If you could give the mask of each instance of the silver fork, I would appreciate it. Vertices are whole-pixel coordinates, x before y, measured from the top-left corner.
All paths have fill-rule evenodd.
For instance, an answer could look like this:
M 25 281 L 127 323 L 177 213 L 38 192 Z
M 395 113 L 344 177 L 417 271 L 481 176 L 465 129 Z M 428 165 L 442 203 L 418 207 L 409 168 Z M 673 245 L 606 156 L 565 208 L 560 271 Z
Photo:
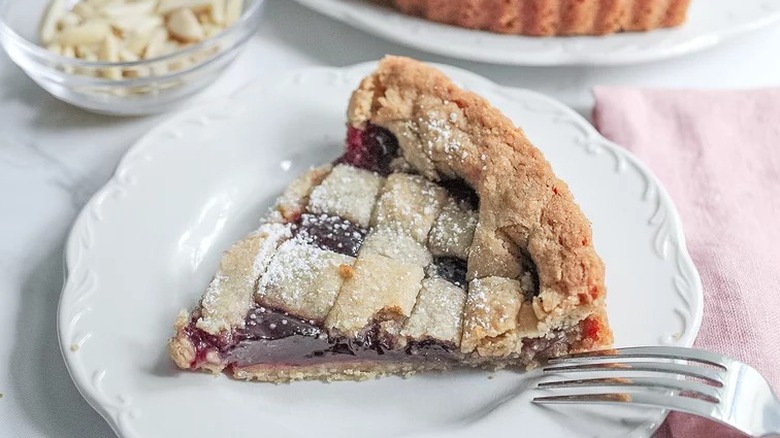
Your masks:
M 743 363 L 712 352 L 678 347 L 629 347 L 579 354 L 550 360 L 542 372 L 562 376 L 566 380 L 544 381 L 538 384 L 537 388 L 554 391 L 565 390 L 557 395 L 535 397 L 532 402 L 539 404 L 595 403 L 600 404 L 632 404 L 664 408 L 693 414 L 725 424 L 753 437 L 780 437 L 780 402 L 765 379 L 753 368 Z

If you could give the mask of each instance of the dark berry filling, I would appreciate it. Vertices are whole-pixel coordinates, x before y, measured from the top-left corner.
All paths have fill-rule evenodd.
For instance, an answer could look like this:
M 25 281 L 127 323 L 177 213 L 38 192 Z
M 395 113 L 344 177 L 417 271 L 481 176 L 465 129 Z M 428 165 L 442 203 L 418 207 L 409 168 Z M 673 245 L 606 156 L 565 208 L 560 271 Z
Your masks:
M 528 272 L 531 276 L 533 286 L 531 291 L 527 292 L 525 297 L 527 300 L 531 300 L 540 294 L 538 271 L 536 265 L 528 251 L 524 249 L 521 249 L 520 259 L 523 272 Z
M 569 346 L 579 338 L 579 330 L 572 330 L 554 329 L 550 335 L 538 338 L 527 338 L 522 340 L 521 357 L 528 361 L 532 360 L 542 362 L 544 362 L 551 358 L 562 356 L 569 353 Z
M 245 328 L 237 333 L 237 337 L 240 341 L 261 339 L 272 340 L 284 338 L 292 336 L 300 336 L 317 337 L 322 333 L 321 329 L 312 323 L 276 310 L 261 306 L 252 308 L 245 319 Z
M 226 332 L 219 335 L 212 335 L 196 327 L 196 323 L 200 316 L 198 312 L 195 312 L 189 324 L 184 329 L 188 339 L 192 342 L 196 354 L 192 364 L 193 366 L 206 360 L 206 356 L 209 351 L 215 351 L 221 354 L 225 354 L 236 342 L 232 332 Z
M 323 249 L 350 256 L 356 257 L 368 230 L 350 221 L 336 216 L 307 214 L 303 214 L 293 228 L 293 234 L 307 243 Z
M 435 274 L 440 277 L 460 287 L 465 288 L 467 284 L 466 276 L 467 272 L 467 262 L 456 257 L 445 256 L 434 257 Z
M 195 319 L 184 329 L 196 348 L 195 368 L 204 361 L 209 351 L 216 351 L 232 368 L 261 364 L 297 365 L 364 360 L 377 361 L 381 360 L 408 361 L 418 360 L 433 361 L 452 361 L 458 359 L 456 346 L 430 340 L 412 341 L 400 346 L 393 346 L 394 342 L 380 332 L 378 326 L 374 325 L 354 338 L 327 335 L 325 331 L 313 321 L 306 321 L 278 310 L 259 306 L 250 311 L 245 321 L 245 328 L 236 330 L 228 336 L 212 336 L 195 327 Z
M 395 135 L 386 129 L 370 123 L 363 130 L 352 127 L 348 127 L 345 153 L 336 160 L 336 164 L 342 163 L 373 171 L 385 176 L 391 173 L 390 163 L 399 156 L 399 144 Z M 440 185 L 446 189 L 454 198 L 464 203 L 476 211 L 479 207 L 479 197 L 474 189 L 462 179 L 455 178 L 440 181 Z
M 344 154 L 336 160 L 337 164 L 342 163 L 369 170 L 385 176 L 391 173 L 390 164 L 398 155 L 399 148 L 397 138 L 388 130 L 369 123 L 364 130 L 348 127 L 346 150 Z
M 475 190 L 467 183 L 462 179 L 454 178 L 440 181 L 439 184 L 448 191 L 448 192 L 452 197 L 461 202 L 473 210 L 479 210 L 479 197 Z

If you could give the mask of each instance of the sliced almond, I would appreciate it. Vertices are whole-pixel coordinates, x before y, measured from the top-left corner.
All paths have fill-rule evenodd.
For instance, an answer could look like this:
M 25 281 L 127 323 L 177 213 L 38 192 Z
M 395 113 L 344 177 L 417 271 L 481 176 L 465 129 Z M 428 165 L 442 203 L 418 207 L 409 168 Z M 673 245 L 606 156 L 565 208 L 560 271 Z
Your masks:
M 167 15 L 178 9 L 189 9 L 194 12 L 207 11 L 211 5 L 210 0 L 160 0 L 157 10 L 158 14 Z
M 98 55 L 101 61 L 112 62 L 119 62 L 119 42 L 115 36 L 111 34 L 103 40 Z M 102 70 L 101 74 L 104 78 L 116 80 L 122 79 L 121 69 L 117 67 L 109 67 Z
M 62 49 L 62 55 L 66 57 L 72 58 L 76 58 L 76 56 L 75 51 L 73 46 L 67 46 Z M 69 65 L 65 65 L 64 68 L 65 73 L 69 74 L 73 74 L 74 73 L 74 69 L 73 67 Z
M 177 9 L 169 15 L 167 25 L 168 29 L 173 37 L 179 40 L 189 42 L 197 42 L 203 40 L 205 36 L 203 28 L 200 24 L 194 12 L 189 9 Z
M 107 79 L 118 80 L 122 80 L 123 76 L 120 68 L 116 67 L 108 67 L 100 70 L 100 76 Z
M 109 93 L 117 97 L 125 97 L 129 94 L 129 90 L 126 88 L 115 88 L 108 90 Z M 115 78 L 110 78 L 113 79 Z
M 213 24 L 212 23 L 211 13 L 210 10 L 204 10 L 206 11 L 201 11 L 196 13 L 196 17 L 198 21 L 201 25 L 209 24 Z
M 113 2 L 106 5 L 100 9 L 101 14 L 110 18 L 125 18 L 133 16 L 147 16 L 153 14 L 157 5 L 156 0 L 139 0 L 139 1 L 123 3 L 124 2 Z
M 61 45 L 57 43 L 51 43 L 46 46 L 47 50 L 54 53 L 58 55 L 62 55 L 62 53 L 63 49 Z
M 151 36 L 148 44 L 144 52 L 144 58 L 149 59 L 157 57 L 162 55 L 165 46 L 168 39 L 168 32 L 165 28 L 157 28 Z
M 170 54 L 179 51 L 181 47 L 178 43 L 174 41 L 168 40 L 163 47 L 162 52 L 162 56 Z
M 220 33 L 223 29 L 222 27 L 212 24 L 206 24 L 202 26 L 204 30 L 204 35 L 206 39 L 210 38 Z
M 99 43 L 103 41 L 111 32 L 110 26 L 105 21 L 100 21 L 92 20 L 81 25 L 64 28 L 59 34 L 57 39 L 60 44 L 64 46 L 72 46 Z
M 149 68 L 145 66 L 139 65 L 140 66 L 126 67 L 122 72 L 122 77 L 127 78 L 136 78 L 145 77 L 149 76 Z M 141 59 L 134 53 L 126 49 L 122 49 L 119 53 L 119 57 L 121 61 L 126 62 L 135 62 Z
M 205 61 L 213 57 L 218 53 L 219 49 L 217 46 L 212 46 L 199 51 L 192 55 L 191 59 L 193 63 L 200 63 Z
M 40 31 L 40 38 L 43 44 L 51 44 L 55 39 L 58 23 L 63 16 L 67 13 L 65 1 L 63 0 L 53 0 L 47 9 L 41 24 Z
M 79 15 L 73 12 L 67 12 L 59 22 L 61 28 L 72 26 L 77 26 L 81 24 L 83 20 Z
M 81 67 L 77 67 L 75 72 L 81 75 L 88 76 L 96 76 L 96 70 L 93 68 Z M 86 54 L 81 58 L 88 62 L 97 62 L 98 60 L 96 53 L 92 52 Z
M 91 6 L 98 8 L 102 7 L 106 5 L 115 1 L 116 0 L 84 0 L 83 2 L 88 4 Z
M 51 0 L 39 28 L 41 43 L 53 53 L 91 61 L 120 62 L 135 62 L 145 59 L 150 59 L 177 52 L 188 46 L 219 34 L 227 25 L 240 19 L 245 3 L 241 0 Z M 152 68 L 139 66 L 131 68 L 107 67 L 95 69 L 85 67 L 75 68 L 76 73 L 115 79 L 147 76 L 151 74 L 160 75 L 185 68 L 198 61 L 209 57 L 221 49 L 215 46 L 204 52 L 172 59 Z M 73 9 L 68 10 L 69 3 Z
M 94 58 L 95 62 L 98 58 L 97 52 L 98 48 L 94 45 L 87 45 L 82 44 L 75 46 L 75 52 L 77 57 L 83 59 L 87 60 L 89 58 Z
M 225 25 L 225 15 L 226 9 L 225 4 L 225 0 L 212 0 L 211 3 L 210 13 L 211 15 L 211 20 L 214 24 L 221 25 Z
M 164 21 L 162 17 L 155 15 L 136 22 L 136 26 L 134 29 L 135 32 L 143 32 L 151 34 L 153 30 L 164 25 Z
M 124 45 L 127 50 L 142 58 L 146 49 L 155 30 L 155 29 L 149 30 L 151 31 L 143 32 L 133 31 L 125 38 Z
M 227 27 L 237 21 L 241 17 L 243 10 L 243 0 L 225 0 L 225 18 L 224 22 Z
M 119 60 L 123 62 L 136 62 L 140 60 L 140 57 L 126 48 L 122 48 L 119 52 Z
M 162 76 L 168 73 L 169 72 L 168 67 L 168 66 L 162 63 L 156 63 L 159 65 L 155 65 L 151 67 L 151 74 L 154 76 Z
M 124 78 L 132 79 L 137 78 L 148 77 L 150 74 L 148 67 L 142 66 L 136 66 L 134 67 L 130 67 L 125 69 L 123 73 Z
M 126 16 L 112 18 L 110 22 L 113 27 L 118 30 L 124 35 L 134 32 L 151 32 L 151 30 L 164 24 L 163 20 L 160 16 L 154 15 L 132 15 Z
M 99 15 L 97 11 L 94 6 L 89 3 L 83 2 L 79 2 L 74 5 L 72 9 L 73 12 L 80 16 L 83 20 L 87 20 L 98 17 Z
M 179 57 L 181 58 L 169 63 L 168 66 L 169 71 L 177 71 L 182 70 L 190 66 L 192 62 L 188 59 L 184 57 Z
M 162 29 L 163 23 L 161 18 L 154 17 L 158 19 L 144 20 L 138 23 L 133 29 L 123 33 L 125 35 L 124 46 L 141 58 L 152 36 L 156 31 L 158 29 Z
M 98 54 L 100 60 L 110 62 L 119 62 L 119 43 L 117 39 L 113 34 L 109 34 L 103 41 L 100 47 Z

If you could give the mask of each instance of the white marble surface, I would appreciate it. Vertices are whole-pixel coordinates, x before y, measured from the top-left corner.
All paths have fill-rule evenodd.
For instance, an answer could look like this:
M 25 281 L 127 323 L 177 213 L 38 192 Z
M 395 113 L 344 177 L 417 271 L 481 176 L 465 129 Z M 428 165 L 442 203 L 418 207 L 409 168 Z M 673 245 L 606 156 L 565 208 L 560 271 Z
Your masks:
M 113 432 L 79 395 L 67 373 L 57 344 L 55 317 L 63 277 L 62 250 L 67 231 L 82 205 L 109 177 L 120 157 L 135 140 L 165 116 L 119 119 L 90 114 L 56 101 L 33 83 L 0 52 L 0 335 L 0 437 L 111 437 Z M 450 60 L 399 47 L 321 17 L 287 0 L 274 0 L 269 3 L 266 22 L 243 54 L 220 81 L 198 98 L 202 101 L 222 96 L 269 72 L 314 65 L 341 66 L 379 58 L 386 53 L 402 54 L 467 68 L 503 84 L 529 88 L 546 93 L 587 114 L 591 105 L 590 88 L 597 84 L 663 87 L 732 88 L 780 86 L 780 26 L 763 30 L 703 53 L 680 59 L 629 67 L 513 68 Z

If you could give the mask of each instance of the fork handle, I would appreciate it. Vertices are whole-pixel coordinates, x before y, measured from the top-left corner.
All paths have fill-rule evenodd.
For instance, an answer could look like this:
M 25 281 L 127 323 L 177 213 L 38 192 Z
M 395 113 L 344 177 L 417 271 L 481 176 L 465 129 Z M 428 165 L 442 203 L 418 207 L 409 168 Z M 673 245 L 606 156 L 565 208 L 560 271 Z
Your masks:
M 764 415 L 764 429 L 768 432 L 760 437 L 762 438 L 780 438 L 780 402 L 776 402 L 771 406 L 767 406 Z

